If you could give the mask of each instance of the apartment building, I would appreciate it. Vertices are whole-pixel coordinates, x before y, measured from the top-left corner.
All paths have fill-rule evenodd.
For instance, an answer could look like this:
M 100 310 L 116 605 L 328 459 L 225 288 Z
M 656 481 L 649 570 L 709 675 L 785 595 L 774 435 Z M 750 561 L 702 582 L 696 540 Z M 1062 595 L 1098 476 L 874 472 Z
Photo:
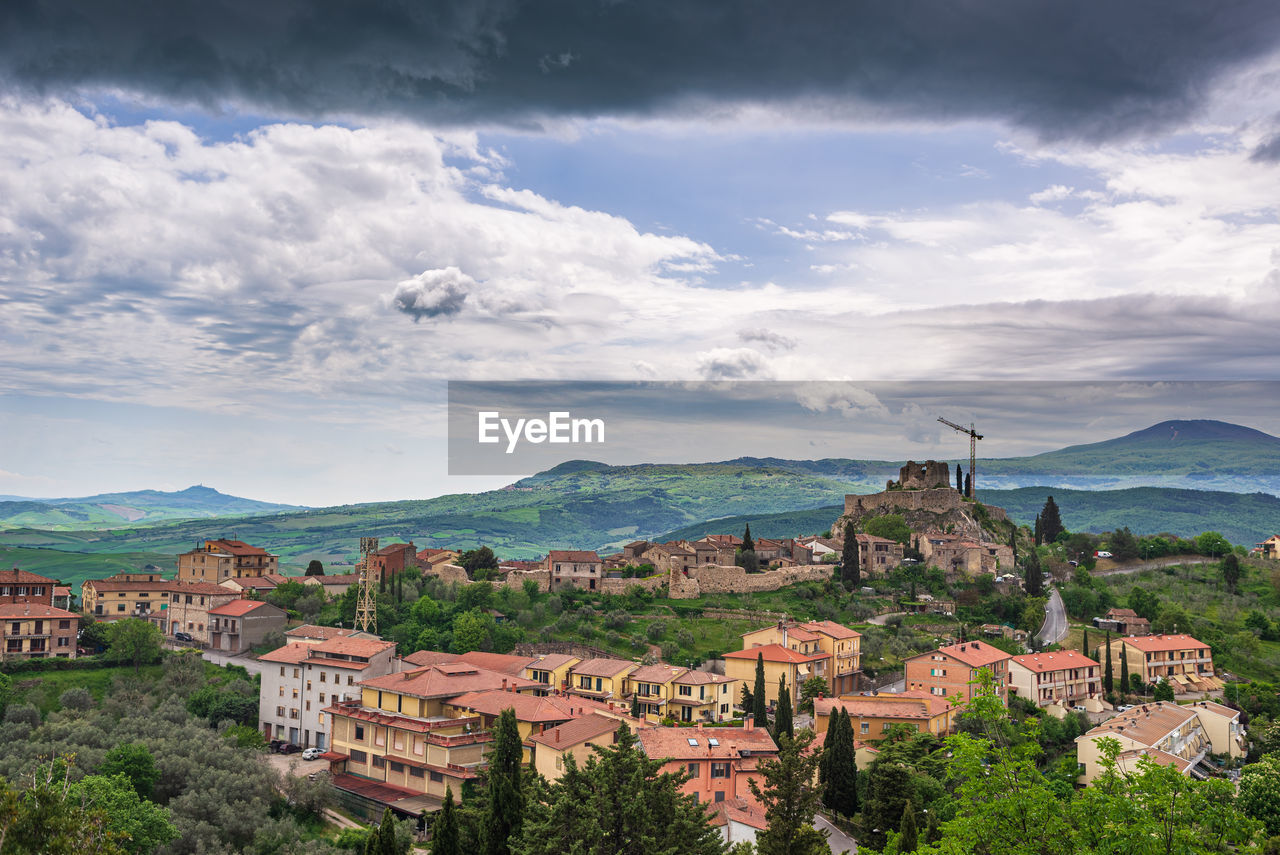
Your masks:
M 578 657 L 566 654 L 542 654 L 528 664 L 521 675 L 540 684 L 539 694 L 545 694 L 562 690 L 568 688 L 568 678 L 571 668 L 583 661 Z
M 331 721 L 324 711 L 332 703 L 360 698 L 359 682 L 392 673 L 396 666 L 395 643 L 374 638 L 355 638 L 337 635 L 329 638 L 290 642 L 283 647 L 258 657 L 262 665 L 259 713 L 260 726 L 266 739 L 283 739 L 301 746 L 329 747 Z
M 1208 645 L 1184 634 L 1131 636 L 1111 640 L 1109 655 L 1113 664 L 1113 673 L 1118 676 L 1121 672 L 1121 650 L 1129 673 L 1137 673 L 1146 684 L 1166 680 L 1172 683 L 1176 693 L 1199 693 L 1221 689 L 1224 684 L 1215 676 L 1211 651 Z
M 204 541 L 192 550 L 178 556 L 178 580 L 183 581 L 220 583 L 229 578 L 252 577 L 278 573 L 278 556 L 238 540 L 217 539 Z
M 562 777 L 567 758 L 572 755 L 575 763 L 580 767 L 592 756 L 592 746 L 604 748 L 616 743 L 616 735 L 622 721 L 595 711 L 532 735 L 528 740 L 532 755 L 532 762 L 535 770 L 549 781 L 555 781 Z
M 775 643 L 804 654 L 825 653 L 829 660 L 824 670 L 829 692 L 834 695 L 858 690 L 861 676 L 861 634 L 829 620 L 800 623 L 782 622 L 743 634 L 743 649 Z
M 668 711 L 678 722 L 723 722 L 731 719 L 736 701 L 735 692 L 736 683 L 725 676 L 695 669 L 686 669 L 670 683 L 672 693 L 668 700 Z
M 208 627 L 209 645 L 213 649 L 233 655 L 245 652 L 264 641 L 267 635 L 274 631 L 283 631 L 287 623 L 287 614 L 284 610 L 265 602 L 253 600 L 237 599 L 209 610 L 209 623 Z
M 1185 774 L 1190 774 L 1209 752 L 1239 758 L 1247 754 L 1247 743 L 1238 711 L 1211 701 L 1199 701 L 1188 705 L 1160 702 L 1140 705 L 1100 724 L 1076 739 L 1078 761 L 1085 766 L 1084 781 L 1089 784 L 1102 773 L 1100 740 L 1105 737 L 1119 741 L 1121 750 L 1117 761 L 1121 772 L 1131 772 L 1137 769 L 1138 758 L 1145 757 L 1158 763 L 1173 765 Z
M 516 718 L 518 730 L 524 746 L 524 759 L 527 764 L 533 762 L 536 747 L 532 737 L 582 717 L 592 715 L 603 715 L 616 722 L 627 717 L 598 702 L 557 695 L 528 694 L 499 689 L 470 692 L 451 699 L 444 705 L 444 714 L 455 717 L 480 716 L 482 729 L 491 730 L 504 710 L 511 709 Z
M 969 698 L 970 683 L 975 681 L 983 668 L 989 671 L 1002 701 L 1007 703 L 1010 654 L 985 642 L 972 641 L 957 643 L 905 659 L 905 681 L 907 690 L 921 690 L 937 696 L 948 698 L 958 697 L 962 703 Z
M 899 565 L 904 557 L 905 547 L 900 543 L 894 540 L 867 534 L 856 534 L 858 545 L 861 572 L 886 573 Z
M 619 705 L 629 703 L 631 688 L 629 677 L 631 673 L 640 667 L 637 662 L 605 658 L 595 658 L 578 663 L 569 669 L 569 687 L 567 691 L 571 695 L 588 699 L 614 703 Z
M 649 758 L 665 761 L 658 773 L 685 771 L 691 777 L 682 788 L 683 792 L 693 795 L 699 803 L 713 804 L 741 798 L 758 810 L 760 805 L 751 792 L 748 782 L 753 779 L 763 785 L 759 772 L 759 762 L 777 756 L 777 746 L 766 730 L 749 724 L 742 727 L 649 728 L 638 731 L 640 747 Z
M 545 569 L 549 572 L 550 590 L 556 591 L 572 587 L 587 590 L 598 590 L 602 574 L 602 560 L 595 551 L 562 550 L 551 550 L 545 561 Z
M 799 689 L 808 678 L 815 675 L 829 681 L 828 667 L 830 663 L 830 656 L 819 646 L 815 638 L 797 644 L 813 652 L 805 653 L 777 643 L 770 643 L 724 654 L 725 675 L 735 686 L 743 684 L 754 686 L 757 659 L 762 657 L 765 677 L 766 702 L 772 705 L 778 702 L 779 677 L 784 679 L 791 695 L 793 708 L 799 701 Z
M 80 618 L 72 612 L 53 606 L 55 580 L 15 568 L 7 571 L 0 571 L 0 660 L 59 657 L 64 658 L 75 658 Z
M 169 589 L 172 583 L 164 579 L 157 573 L 144 573 L 122 572 L 106 578 L 85 580 L 81 586 L 81 606 L 83 611 L 99 621 L 111 621 L 127 618 L 150 619 L 152 615 L 167 611 L 169 607 Z M 227 592 L 229 600 L 235 597 L 233 593 Z
M 1026 654 L 1012 657 L 1009 663 L 1009 684 L 1012 692 L 1041 706 L 1057 704 L 1068 708 L 1102 696 L 1101 666 L 1097 662 L 1075 650 L 1064 650 L 1050 653 Z
M 239 593 L 216 584 L 205 582 L 182 583 L 178 582 L 166 582 L 161 594 L 169 601 L 148 618 L 159 627 L 164 635 L 172 637 L 181 632 L 191 636 L 198 643 L 206 645 L 210 643 L 211 611 L 239 599 Z
M 878 742 L 895 725 L 905 726 L 917 732 L 944 735 L 951 729 L 955 709 L 948 699 L 920 690 L 909 690 L 899 693 L 883 693 L 876 695 L 860 695 L 832 698 L 815 698 L 814 703 L 814 723 L 816 732 L 825 733 L 829 727 L 831 716 L 839 709 L 844 709 L 849 716 L 856 737 L 867 742 Z
M 299 581 L 277 573 L 267 573 L 260 576 L 244 576 L 225 579 L 218 584 L 223 587 L 233 591 L 242 596 L 252 596 L 263 597 L 271 592 L 280 585 L 290 581 Z
M 56 584 L 55 580 L 33 573 L 16 568 L 0 571 L 0 605 L 20 603 L 33 603 L 53 606 Z

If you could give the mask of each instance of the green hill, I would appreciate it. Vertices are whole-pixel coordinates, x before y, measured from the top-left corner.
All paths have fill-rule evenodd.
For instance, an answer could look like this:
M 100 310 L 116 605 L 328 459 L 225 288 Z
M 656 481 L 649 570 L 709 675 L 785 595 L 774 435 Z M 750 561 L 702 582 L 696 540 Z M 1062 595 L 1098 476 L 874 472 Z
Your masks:
M 0 497 L 0 528 L 28 527 L 71 530 L 110 528 L 123 524 L 225 516 L 239 516 L 293 509 L 297 507 L 231 496 L 203 486 L 193 486 L 181 491 L 169 492 L 149 490 L 104 494 L 78 498 L 36 499 L 10 496 Z

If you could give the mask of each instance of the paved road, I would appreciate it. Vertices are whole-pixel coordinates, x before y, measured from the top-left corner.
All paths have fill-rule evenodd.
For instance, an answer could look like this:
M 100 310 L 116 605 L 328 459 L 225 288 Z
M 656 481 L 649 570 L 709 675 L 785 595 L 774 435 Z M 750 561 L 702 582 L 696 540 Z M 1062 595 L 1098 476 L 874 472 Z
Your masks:
M 263 669 L 263 664 L 247 655 L 232 656 L 227 654 L 206 650 L 202 654 L 204 659 L 214 664 L 223 666 L 231 664 L 245 667 L 251 674 L 260 673 Z
M 830 851 L 835 855 L 839 855 L 846 852 L 850 855 L 857 855 L 857 845 L 854 839 L 846 835 L 820 815 L 815 815 L 813 824 L 818 830 L 827 830 Z
M 894 613 L 888 613 L 872 617 L 867 622 L 872 625 L 885 626 L 888 620 L 893 617 L 906 616 L 908 612 L 898 612 Z
M 1054 587 L 1046 604 L 1046 617 L 1041 629 L 1036 636 L 1037 642 L 1042 646 L 1058 642 L 1067 635 L 1068 629 L 1067 618 L 1062 600 L 1058 590 Z

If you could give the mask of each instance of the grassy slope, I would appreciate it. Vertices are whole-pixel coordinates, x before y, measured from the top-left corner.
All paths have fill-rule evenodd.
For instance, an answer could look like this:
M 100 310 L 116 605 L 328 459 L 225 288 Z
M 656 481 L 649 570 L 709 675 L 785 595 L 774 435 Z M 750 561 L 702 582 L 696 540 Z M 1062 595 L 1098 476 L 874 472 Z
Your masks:
M 73 593 L 79 596 L 79 584 L 88 578 L 102 578 L 124 570 L 140 570 L 150 563 L 167 570 L 176 570 L 176 562 L 172 554 L 153 552 L 133 552 L 89 554 L 50 549 L 0 546 L 0 567 L 8 568 L 17 567 L 55 579 L 72 586 Z

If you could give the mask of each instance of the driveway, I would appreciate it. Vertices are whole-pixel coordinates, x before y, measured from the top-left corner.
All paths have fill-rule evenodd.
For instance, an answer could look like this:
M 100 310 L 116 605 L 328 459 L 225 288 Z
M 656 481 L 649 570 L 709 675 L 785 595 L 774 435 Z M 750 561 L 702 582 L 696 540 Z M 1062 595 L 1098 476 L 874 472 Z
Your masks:
M 205 660 L 220 666 L 235 665 L 245 667 L 252 674 L 261 673 L 264 667 L 262 663 L 247 654 L 233 655 L 208 650 L 204 650 L 202 655 Z
M 1058 590 L 1053 588 L 1045 607 L 1046 615 L 1041 629 L 1036 636 L 1036 641 L 1042 646 L 1055 643 L 1063 639 L 1067 635 L 1068 625 L 1064 606 Z
M 893 612 L 874 616 L 867 621 L 868 624 L 880 626 L 885 626 L 887 622 L 890 618 L 897 617 L 906 616 L 909 612 Z
M 850 855 L 856 855 L 857 851 L 856 840 L 846 835 L 824 818 L 820 813 L 814 816 L 814 828 L 827 831 L 829 847 L 832 855 L 839 855 L 846 852 Z

